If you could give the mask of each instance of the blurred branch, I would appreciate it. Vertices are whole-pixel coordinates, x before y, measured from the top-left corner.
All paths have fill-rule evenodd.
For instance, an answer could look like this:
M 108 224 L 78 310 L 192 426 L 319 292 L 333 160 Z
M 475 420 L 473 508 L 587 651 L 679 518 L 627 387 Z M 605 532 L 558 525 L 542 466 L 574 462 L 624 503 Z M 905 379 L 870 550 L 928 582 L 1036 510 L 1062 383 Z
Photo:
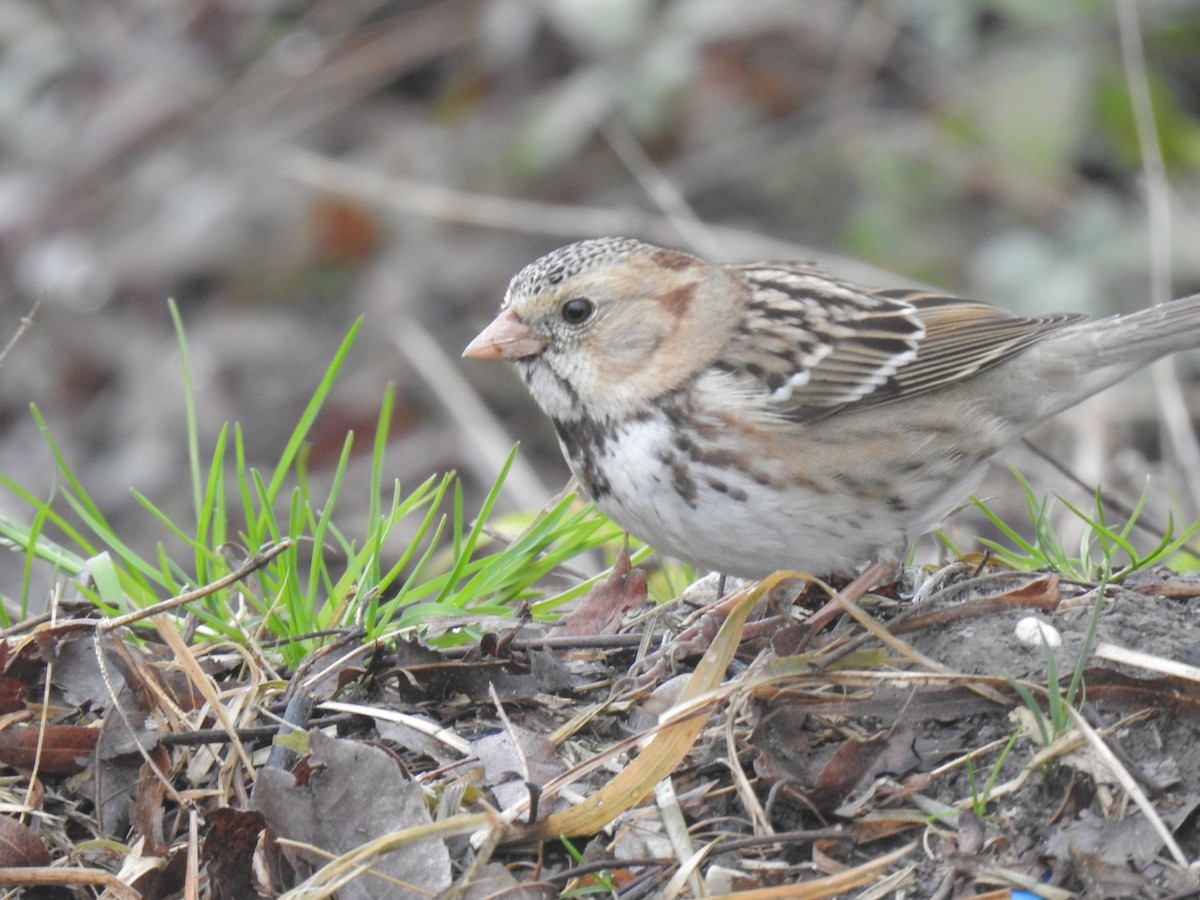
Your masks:
M 1151 299 L 1154 304 L 1168 302 L 1172 297 L 1171 258 L 1171 221 L 1170 192 L 1153 108 L 1136 0 L 1117 0 L 1116 7 L 1122 57 L 1131 102 L 1143 169 L 1149 220 Z M 1183 473 L 1182 480 L 1191 497 L 1194 509 L 1200 509 L 1200 447 L 1194 434 L 1173 361 L 1165 358 L 1153 366 L 1153 374 L 1163 425 L 1169 444 Z
M 7 356 L 12 349 L 33 324 L 35 316 L 45 296 L 43 293 L 34 303 L 28 314 L 22 317 L 18 328 L 0 352 L 0 366 L 4 366 L 3 365 Z
M 1172 300 L 1171 275 L 1171 225 L 1170 194 L 1151 96 L 1136 0 L 1117 0 L 1117 18 L 1123 64 L 1130 97 L 1143 172 L 1150 232 L 1150 270 L 1152 303 L 1159 304 Z
M 472 39 L 483 0 L 443 0 L 427 7 L 392 15 L 341 35 L 324 36 L 316 23 L 306 28 L 304 20 L 292 32 L 290 52 L 267 55 L 225 91 L 214 111 L 217 123 L 229 119 L 258 120 L 285 105 L 300 118 L 292 128 L 323 120 L 332 110 L 346 108 L 402 74 Z
M 628 235 L 667 245 L 678 245 L 681 237 L 671 217 L 635 209 L 624 210 L 549 203 L 458 190 L 386 174 L 296 148 L 285 158 L 284 169 L 290 176 L 317 189 L 408 214 L 503 231 L 547 235 L 573 240 L 591 236 Z M 840 276 L 870 284 L 897 286 L 913 281 L 861 261 L 741 229 L 710 224 L 706 227 L 725 252 L 721 255 L 728 260 L 763 258 L 812 261 L 838 271 Z
M 712 228 L 701 220 L 677 185 L 651 160 L 635 136 L 620 118 L 610 117 L 600 125 L 600 132 L 614 152 L 634 177 L 647 195 L 671 222 L 673 227 L 698 254 L 711 258 L 720 258 L 723 249 L 718 239 L 714 237 Z

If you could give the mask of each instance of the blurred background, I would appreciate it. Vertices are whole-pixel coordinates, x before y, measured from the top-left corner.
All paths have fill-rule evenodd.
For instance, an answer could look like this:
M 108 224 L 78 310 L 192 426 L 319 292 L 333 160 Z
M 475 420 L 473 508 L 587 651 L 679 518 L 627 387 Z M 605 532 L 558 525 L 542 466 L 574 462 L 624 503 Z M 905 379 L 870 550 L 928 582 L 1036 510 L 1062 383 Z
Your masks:
M 476 492 L 489 485 L 513 439 L 524 447 L 503 502 L 511 509 L 538 507 L 567 477 L 550 430 L 510 372 L 458 358 L 463 346 L 492 317 L 511 275 L 542 252 L 587 235 L 626 234 L 724 259 L 813 259 L 874 285 L 924 283 L 1023 310 L 1084 309 L 1100 314 L 1148 304 L 1156 274 L 1175 296 L 1200 289 L 1200 10 L 1194 0 L 955 0 L 410 0 L 0 0 L 0 348 L 40 301 L 32 322 L 0 362 L 0 472 L 43 498 L 55 491 L 55 465 L 28 407 L 35 402 L 84 485 L 134 547 L 151 548 L 164 529 L 132 499 L 131 486 L 185 520 L 190 506 L 180 359 L 166 300 L 179 304 L 189 340 L 205 453 L 224 422 L 242 423 L 251 464 L 271 468 L 346 329 L 361 315 L 367 325 L 315 430 L 311 466 L 317 478 L 335 461 L 347 428 L 357 430 L 364 460 L 386 383 L 398 388 L 389 469 L 405 483 L 456 467 Z M 1158 425 L 1157 391 L 1146 378 L 1091 403 L 1042 440 L 1086 480 L 1138 493 L 1149 461 L 1172 455 Z M 1187 449 L 1155 486 L 1156 504 L 1196 515 Z M 0 595 L 17 591 L 24 557 L 0 553 Z M 1067 489 L 1044 462 L 1013 456 L 1046 491 Z M 1158 122 L 1156 135 L 1136 129 L 1137 97 Z M 1183 399 L 1194 396 L 1195 361 L 1179 365 Z M 0 509 L 22 515 L 22 503 L 0 489 Z M 368 489 L 351 474 L 344 504 Z M 1009 475 L 994 490 L 1016 493 Z

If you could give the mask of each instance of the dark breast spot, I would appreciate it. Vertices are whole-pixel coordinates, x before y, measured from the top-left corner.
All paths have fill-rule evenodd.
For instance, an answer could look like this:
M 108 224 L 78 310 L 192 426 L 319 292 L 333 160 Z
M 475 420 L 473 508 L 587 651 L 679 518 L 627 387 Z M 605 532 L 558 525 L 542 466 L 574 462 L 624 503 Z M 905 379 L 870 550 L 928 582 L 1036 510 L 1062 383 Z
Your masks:
M 748 496 L 744 490 L 729 485 L 722 480 L 710 476 L 705 479 L 708 486 L 715 491 L 729 496 L 731 500 L 738 502 L 747 502 Z
M 659 455 L 659 460 L 667 467 L 671 474 L 671 486 L 690 508 L 695 508 L 698 491 L 698 487 L 692 476 L 692 471 L 686 458 L 682 458 L 670 452 L 665 452 Z
M 608 431 L 591 419 L 584 419 L 567 422 L 555 419 L 554 426 L 565 451 L 569 466 L 586 494 L 593 501 L 599 501 L 612 493 L 612 487 L 603 464 L 605 447 L 610 435 Z
M 597 502 L 613 493 L 609 473 L 613 464 L 608 453 L 610 442 L 620 442 L 629 427 L 634 424 L 647 421 L 657 415 L 653 408 L 634 415 L 617 424 L 601 423 L 587 417 L 574 420 L 553 419 L 553 423 L 572 472 L 589 498 Z
M 701 466 L 717 469 L 729 469 L 736 470 L 744 468 L 749 461 L 732 451 L 720 449 L 726 429 L 741 427 L 736 419 L 718 423 L 702 421 L 687 401 L 687 395 L 682 391 L 661 400 L 661 410 L 672 426 L 674 447 L 686 458 Z

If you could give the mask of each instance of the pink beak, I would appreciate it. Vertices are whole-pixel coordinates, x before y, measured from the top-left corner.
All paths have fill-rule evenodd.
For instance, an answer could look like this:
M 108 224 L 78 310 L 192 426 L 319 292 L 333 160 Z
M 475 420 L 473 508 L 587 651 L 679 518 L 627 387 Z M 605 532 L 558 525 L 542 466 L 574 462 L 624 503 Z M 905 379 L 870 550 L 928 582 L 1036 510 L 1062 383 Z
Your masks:
M 463 356 L 478 359 L 501 359 L 516 360 L 540 354 L 545 348 L 548 342 L 534 334 L 510 309 L 501 313 L 486 329 L 473 339 L 463 352 Z

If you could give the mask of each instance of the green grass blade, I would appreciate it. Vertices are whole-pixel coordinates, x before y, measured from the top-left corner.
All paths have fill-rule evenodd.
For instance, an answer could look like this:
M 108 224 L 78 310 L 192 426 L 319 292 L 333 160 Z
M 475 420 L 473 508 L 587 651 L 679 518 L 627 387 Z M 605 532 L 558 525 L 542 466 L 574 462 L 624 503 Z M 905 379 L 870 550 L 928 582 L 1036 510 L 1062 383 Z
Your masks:
M 1047 698 L 1049 719 L 1053 735 L 1060 735 L 1070 722 L 1070 717 L 1064 708 L 1065 703 L 1058 677 L 1056 656 L 1043 631 L 1039 628 L 1039 634 L 1046 660 L 1047 674 Z
M 260 546 L 264 544 L 261 518 L 255 501 L 263 496 L 254 472 L 247 466 L 243 433 L 239 425 L 234 425 L 235 477 L 241 501 L 242 511 L 242 520 L 245 528 L 244 537 L 248 546 Z
M 1001 772 L 1005 761 L 1014 747 L 1020 735 L 1019 730 L 1014 732 L 1002 750 L 998 759 L 991 769 L 988 779 L 984 787 L 984 796 L 985 802 L 989 799 Z
M 34 554 L 38 558 L 52 565 L 56 570 L 71 576 L 76 574 L 83 568 L 86 558 L 99 552 L 47 504 L 23 489 L 12 486 L 21 498 L 29 503 L 35 512 L 35 520 L 47 520 L 62 531 L 85 555 L 80 555 L 43 536 L 44 523 L 37 529 L 36 536 L 32 528 L 0 512 L 0 539 Z M 12 482 L 0 475 L 0 482 L 10 487 Z
M 80 517 L 103 541 L 121 560 L 125 569 L 141 589 L 141 602 L 149 602 L 154 596 L 152 582 L 164 588 L 158 568 L 137 554 L 114 533 L 107 529 L 107 522 L 93 520 L 91 510 L 77 498 L 69 493 L 64 493 L 64 499 Z M 104 555 L 108 551 L 102 551 L 100 555 Z
M 1017 547 L 1031 557 L 1042 558 L 1041 554 L 1036 546 L 1027 540 L 997 514 L 992 511 L 982 500 L 972 497 L 972 503 L 979 509 L 992 525 Z M 988 542 L 988 545 L 1001 550 L 1005 549 L 1001 546 L 993 542 Z
M 123 611 L 129 607 L 129 600 L 122 586 L 122 579 L 108 551 L 103 551 L 87 561 L 86 566 L 99 598 L 103 605 L 113 612 Z
M 188 457 L 194 509 L 198 521 L 201 516 L 202 486 L 195 396 L 190 361 L 190 354 L 181 316 L 175 302 L 172 297 L 167 302 L 181 356 L 181 371 L 183 382 Z
M 317 415 L 326 400 L 362 325 L 363 320 L 360 316 L 354 323 L 340 345 L 319 384 L 291 435 L 268 484 L 266 496 L 271 503 L 276 498 Z
M 99 535 L 113 534 L 113 530 L 72 471 L 47 424 L 35 404 L 31 404 L 30 410 L 41 433 L 51 452 L 59 471 L 63 476 L 81 507 L 89 513 L 89 521 L 96 524 L 89 526 Z
M 229 431 L 228 425 L 224 425 L 218 434 L 210 463 L 198 512 L 195 540 L 195 564 L 197 583 L 203 584 L 210 580 L 209 562 L 214 562 L 213 570 L 220 570 L 221 566 L 209 548 L 219 548 L 225 544 L 227 537 L 227 523 L 224 488 L 225 452 Z
M 455 549 L 455 564 L 436 602 L 440 603 L 446 600 L 457 585 L 467 567 L 483 529 L 499 496 L 500 491 L 514 461 L 519 444 L 514 446 L 510 451 L 497 477 L 485 498 L 467 537 L 464 541 L 457 541 Z M 457 491 L 458 483 L 456 481 L 456 522 L 461 509 L 461 493 Z
M 1084 641 L 1079 653 L 1066 697 L 1067 703 L 1077 708 L 1076 699 L 1083 687 L 1083 674 L 1095 643 L 1100 615 L 1103 609 L 1106 590 L 1108 584 L 1108 580 L 1102 580 L 1096 589 L 1096 599 L 1093 604 Z
M 322 599 L 315 594 L 318 587 L 324 587 L 326 596 L 332 595 L 333 584 L 329 578 L 325 563 L 325 540 L 329 530 L 333 514 L 352 452 L 354 433 L 349 430 L 344 438 L 343 447 L 334 474 L 328 497 L 311 531 L 314 548 L 309 578 L 308 610 L 315 610 Z M 307 500 L 304 506 L 309 507 Z
M 379 521 L 383 473 L 385 465 L 386 448 L 390 435 L 391 423 L 395 399 L 395 385 L 390 383 L 386 387 L 377 420 L 372 450 L 372 459 L 370 473 L 368 521 L 373 523 Z

